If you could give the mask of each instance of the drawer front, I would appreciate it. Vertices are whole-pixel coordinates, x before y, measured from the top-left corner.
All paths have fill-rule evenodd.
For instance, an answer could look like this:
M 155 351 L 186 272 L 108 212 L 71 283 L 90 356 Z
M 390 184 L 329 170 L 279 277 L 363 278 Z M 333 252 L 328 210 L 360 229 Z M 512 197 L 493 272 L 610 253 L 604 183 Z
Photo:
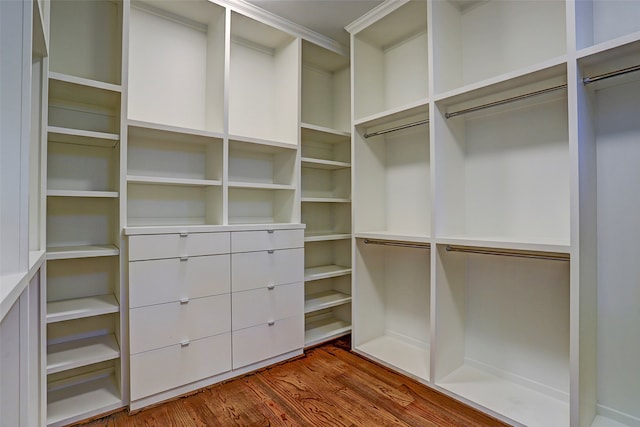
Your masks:
M 171 258 L 185 256 L 211 255 L 230 253 L 230 232 L 220 232 L 218 233 L 194 233 L 151 235 L 137 235 L 129 237 L 129 261 Z
M 130 356 L 130 377 L 131 399 L 135 400 L 226 372 L 231 369 L 231 337 L 230 333 L 223 334 L 190 342 L 186 347 L 179 344 L 157 350 L 137 354 Z
M 196 299 L 185 302 L 177 302 L 130 309 L 130 352 L 134 354 L 224 333 L 231 330 L 231 317 L 230 294 Z
M 261 288 L 273 285 L 277 285 L 300 282 L 304 281 L 304 249 L 291 249 L 270 251 L 239 253 L 231 255 L 232 275 L 232 291 L 234 292 Z
M 268 250 L 295 248 L 304 247 L 304 229 L 296 229 L 294 230 L 269 230 L 232 232 L 231 241 L 232 252 L 244 252 Z
M 233 348 L 233 368 L 235 369 L 292 351 L 298 349 L 302 349 L 304 345 L 304 316 L 294 316 L 284 319 L 275 321 L 272 325 L 265 324 L 232 332 Z
M 195 257 L 140 261 L 129 262 L 129 298 L 130 308 L 178 301 L 185 298 L 196 298 L 226 293 L 230 292 L 230 254 L 219 255 Z
M 304 283 L 296 283 L 233 293 L 232 297 L 232 329 L 237 330 L 246 328 L 297 315 L 303 315 L 304 311 Z

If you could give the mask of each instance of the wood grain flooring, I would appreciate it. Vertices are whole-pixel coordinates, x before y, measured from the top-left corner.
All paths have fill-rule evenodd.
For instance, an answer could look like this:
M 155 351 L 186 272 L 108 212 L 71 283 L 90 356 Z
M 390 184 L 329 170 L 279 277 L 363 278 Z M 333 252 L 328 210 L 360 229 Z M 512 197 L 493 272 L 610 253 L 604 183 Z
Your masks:
M 131 415 L 122 411 L 82 425 L 93 427 L 103 426 L 114 427 L 126 426 L 141 427 L 273 426 L 430 426 L 439 427 L 456 426 L 473 427 L 506 425 L 461 403 L 447 397 L 416 382 L 360 357 L 349 351 L 348 340 L 344 338 L 307 351 L 304 357 L 221 384 L 215 385 L 203 391 Z

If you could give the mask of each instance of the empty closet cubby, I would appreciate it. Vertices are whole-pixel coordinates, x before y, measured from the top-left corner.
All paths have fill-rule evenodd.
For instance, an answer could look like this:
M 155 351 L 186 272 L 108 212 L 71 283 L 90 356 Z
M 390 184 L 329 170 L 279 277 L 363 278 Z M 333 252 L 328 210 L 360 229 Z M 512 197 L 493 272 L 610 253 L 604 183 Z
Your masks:
M 619 38 L 626 38 L 630 35 L 640 32 L 640 23 L 637 18 L 640 13 L 640 4 L 634 1 L 616 0 L 603 1 L 598 0 L 575 1 L 576 18 L 579 23 L 576 36 L 578 49 L 582 49 L 612 41 Z M 637 33 L 633 38 L 637 40 Z
M 567 250 L 569 243 L 569 172 L 570 168 L 567 99 L 565 66 L 561 65 L 512 80 L 504 90 L 501 84 L 452 97 L 436 103 L 435 122 L 435 163 L 440 165 L 436 172 L 437 216 L 437 234 L 438 238 L 469 239 L 508 245 L 543 245 L 538 249 L 563 252 Z M 526 96 L 552 88 L 551 92 L 528 97 Z M 513 101 L 501 105 L 491 104 L 509 100 Z
M 229 144 L 229 157 L 228 161 L 229 187 L 238 188 L 288 189 L 293 190 L 296 185 L 296 169 L 297 151 L 295 146 L 265 144 L 231 140 Z
M 314 126 L 345 132 L 350 129 L 350 75 L 349 58 L 318 46 L 303 39 L 302 46 L 302 100 L 301 111 L 302 123 Z
M 517 73 L 521 70 L 563 56 L 567 51 L 566 22 L 566 3 L 558 0 L 542 1 L 531 0 L 517 1 L 490 0 L 486 1 L 467 1 L 447 0 L 432 2 L 433 24 L 433 52 L 435 93 L 440 93 L 510 73 Z
M 319 241 L 305 243 L 305 281 L 319 280 L 325 278 L 341 276 L 351 273 L 351 260 L 350 239 L 343 239 L 339 240 Z
M 429 96 L 428 85 L 428 68 L 427 2 L 413 1 L 406 3 L 361 31 L 352 36 L 354 87 L 354 119 L 358 120 L 416 103 L 422 103 Z
M 300 79 L 299 72 L 300 50 L 299 39 L 289 34 L 234 12 L 231 14 L 231 38 L 229 72 L 229 115 L 228 132 L 232 135 L 275 141 L 297 145 L 298 141 L 298 112 Z
M 304 202 L 301 207 L 302 222 L 306 225 L 305 232 L 305 242 L 317 241 L 346 238 L 351 236 L 351 203 L 334 203 L 314 202 L 310 203 Z
M 370 233 L 388 236 L 418 236 L 425 240 L 431 235 L 431 183 L 429 126 L 424 123 L 428 117 L 427 106 L 422 106 L 389 116 L 357 125 L 354 140 L 354 199 L 355 234 Z M 375 135 L 379 131 L 384 132 L 399 126 L 411 125 L 417 123 L 421 124 L 391 132 Z
M 119 0 L 98 0 L 94 1 L 66 0 L 52 0 L 50 8 L 50 20 L 54 24 L 50 26 L 50 59 L 49 68 L 52 73 L 59 73 L 84 79 L 116 85 L 121 85 L 122 22 L 123 10 L 123 2 Z
M 343 304 L 334 307 L 312 312 L 305 315 L 305 322 L 304 343 L 305 347 L 313 346 L 334 338 L 349 334 L 352 328 L 352 309 L 351 304 Z
M 529 426 L 569 425 L 569 263 L 565 260 L 532 259 L 507 256 L 473 254 L 449 251 L 447 245 L 438 245 L 436 257 L 436 301 L 434 349 L 434 381 L 437 386 L 508 418 Z
M 623 190 L 636 187 L 640 182 L 640 173 L 636 165 L 640 150 L 640 125 L 636 119 L 640 111 L 637 100 L 640 95 L 640 72 L 633 72 L 586 84 L 579 83 L 579 108 L 588 113 L 581 117 L 579 127 L 583 134 L 582 149 L 588 161 L 582 164 L 583 183 L 590 191 L 590 198 L 584 198 L 580 210 L 581 225 L 587 227 L 580 250 L 580 273 L 581 318 L 579 329 L 584 341 L 580 348 L 581 376 L 581 403 L 589 413 L 597 415 L 592 426 L 637 426 L 640 419 L 638 400 L 640 393 L 640 374 L 634 365 L 640 356 L 640 338 L 636 332 L 640 326 L 640 314 L 637 306 L 640 290 L 636 243 L 640 235 L 636 222 L 640 211 L 640 198 Z M 581 76 L 590 78 L 640 64 L 640 44 L 636 42 L 610 51 L 587 56 L 578 61 Z
M 155 2 L 133 2 L 130 12 L 128 117 L 132 119 L 187 128 L 220 132 L 224 131 L 225 10 L 225 8 L 207 1 L 173 2 Z
M 354 292 L 356 296 L 354 318 L 354 348 L 356 352 L 406 374 L 423 382 L 430 381 L 430 348 L 431 344 L 430 329 L 430 253 L 425 247 L 400 247 L 366 243 L 364 239 L 356 239 L 355 260 Z
M 291 223 L 299 221 L 299 210 L 296 206 L 296 191 L 293 189 L 283 189 L 281 190 L 253 188 L 229 188 L 228 211 L 229 219 L 228 217 L 229 224 L 258 224 Z
M 301 128 L 301 154 L 303 166 L 310 166 L 314 164 L 318 167 L 325 167 L 329 169 L 351 166 L 351 141 L 349 132 L 327 129 L 312 125 L 307 124 L 303 124 Z
M 351 199 L 350 195 L 351 189 L 351 169 L 348 167 L 338 167 L 329 169 L 323 166 L 318 167 L 319 164 L 303 162 L 301 171 L 302 191 L 302 202 L 319 201 L 334 201 L 349 202 Z

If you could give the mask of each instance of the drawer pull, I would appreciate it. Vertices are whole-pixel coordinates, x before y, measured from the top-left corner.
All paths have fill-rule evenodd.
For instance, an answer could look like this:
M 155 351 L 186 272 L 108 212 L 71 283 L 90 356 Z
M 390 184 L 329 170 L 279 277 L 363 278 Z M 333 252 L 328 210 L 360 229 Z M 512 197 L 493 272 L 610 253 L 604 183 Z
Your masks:
M 268 250 L 267 253 L 270 254 L 274 254 L 275 250 Z
M 182 348 L 189 346 L 190 342 L 189 340 L 185 340 L 185 341 L 180 342 L 181 347 L 184 347 Z
M 181 258 L 180 256 L 180 261 L 188 261 L 189 257 L 187 256 L 182 256 Z
M 180 299 L 180 301 L 181 306 L 183 304 L 188 304 L 190 300 L 189 298 L 184 298 Z
M 180 237 L 187 237 L 188 235 L 188 233 L 186 232 L 180 232 Z
M 271 229 L 266 231 L 268 232 L 266 233 L 270 234 L 274 234 L 275 230 Z
M 270 291 L 275 289 L 275 285 L 268 285 L 267 287 L 268 291 L 269 289 Z
M 275 325 L 275 321 L 269 321 L 268 324 L 268 326 L 273 326 Z

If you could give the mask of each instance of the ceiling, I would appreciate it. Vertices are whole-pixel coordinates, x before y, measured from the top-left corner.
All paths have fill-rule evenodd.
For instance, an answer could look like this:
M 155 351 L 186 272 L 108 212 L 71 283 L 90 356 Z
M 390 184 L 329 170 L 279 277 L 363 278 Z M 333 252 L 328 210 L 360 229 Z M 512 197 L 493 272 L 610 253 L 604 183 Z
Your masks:
M 344 45 L 349 47 L 349 34 L 344 27 L 381 3 L 383 0 L 247 0 L 247 2 L 328 37 Z

